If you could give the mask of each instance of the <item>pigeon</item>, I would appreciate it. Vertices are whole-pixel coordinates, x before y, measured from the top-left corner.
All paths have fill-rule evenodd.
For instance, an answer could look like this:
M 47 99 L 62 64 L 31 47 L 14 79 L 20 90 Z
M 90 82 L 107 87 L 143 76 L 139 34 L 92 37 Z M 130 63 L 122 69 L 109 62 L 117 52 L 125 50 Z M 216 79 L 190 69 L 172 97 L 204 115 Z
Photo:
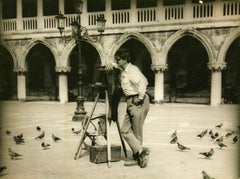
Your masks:
M 178 139 L 176 135 L 173 139 L 172 137 L 172 140 L 169 142 L 172 144 L 176 143 Z
M 58 140 L 62 140 L 62 139 L 58 137 L 53 134 L 52 133 L 52 138 L 54 141 L 55 142 L 60 141 Z
M 4 172 L 2 171 L 8 168 L 5 166 L 0 166 L 0 173 Z
M 45 151 L 47 149 L 50 147 L 50 144 L 43 142 L 42 141 L 41 145 Z
M 191 149 L 183 145 L 178 142 L 177 143 L 178 148 L 182 151 L 186 150 L 190 150 Z
M 5 131 L 7 135 L 10 135 L 11 133 L 11 131 L 9 130 L 7 130 Z
M 224 143 L 220 142 L 219 141 L 218 146 L 222 149 L 223 147 L 227 147 Z
M 203 133 L 201 133 L 197 135 L 197 137 L 202 138 L 204 136 Z
M 216 142 L 220 143 L 223 142 L 223 136 L 222 136 L 218 138 L 217 137 Z
M 216 179 L 214 178 L 209 176 L 206 172 L 207 171 L 202 170 L 204 171 L 202 171 L 203 179 Z
M 74 132 L 76 130 L 73 128 L 71 128 L 72 132 Z
M 82 130 L 80 129 L 81 130 L 73 131 L 73 133 L 79 135 L 77 134 L 81 133 Z
M 171 138 L 175 138 L 177 135 L 177 131 L 176 130 L 171 134 Z
M 217 132 L 213 135 L 216 137 L 220 136 L 219 135 L 219 133 Z
M 13 137 L 14 140 L 16 144 L 26 143 L 25 142 L 25 141 L 23 137 L 23 133 L 22 133 L 18 135 Z
M 228 137 L 232 135 L 233 133 L 234 135 L 234 131 L 228 131 L 230 132 L 226 133 L 225 137 Z
M 35 140 L 39 139 L 43 139 L 45 135 L 45 134 L 44 130 L 39 136 L 35 138 Z
M 209 132 L 208 131 L 207 129 L 201 132 L 203 133 L 201 134 L 205 135 Z
M 214 127 L 218 128 L 221 128 L 223 125 L 223 123 L 219 124 Z
M 22 133 L 18 135 L 17 136 L 17 137 L 23 139 L 23 133 Z
M 18 136 L 14 136 L 13 138 L 16 144 L 20 144 L 25 143 L 25 140 L 22 138 Z
M 201 133 L 197 135 L 197 137 L 201 138 L 207 134 L 208 130 L 207 129 L 201 132 Z
M 212 129 L 211 129 L 208 134 L 210 135 L 214 134 L 213 133 Z
M 204 156 L 209 159 L 214 153 L 214 151 L 212 147 L 209 152 L 200 152 L 199 154 Z
M 214 140 L 218 137 L 213 134 L 211 136 L 212 141 L 213 140 Z
M 37 131 L 41 131 L 41 129 L 38 125 L 36 128 Z
M 232 140 L 234 144 L 237 143 L 238 139 L 238 136 L 235 136 Z
M 22 155 L 15 152 L 10 148 L 8 148 L 8 153 L 11 159 L 15 160 L 17 157 L 21 157 Z

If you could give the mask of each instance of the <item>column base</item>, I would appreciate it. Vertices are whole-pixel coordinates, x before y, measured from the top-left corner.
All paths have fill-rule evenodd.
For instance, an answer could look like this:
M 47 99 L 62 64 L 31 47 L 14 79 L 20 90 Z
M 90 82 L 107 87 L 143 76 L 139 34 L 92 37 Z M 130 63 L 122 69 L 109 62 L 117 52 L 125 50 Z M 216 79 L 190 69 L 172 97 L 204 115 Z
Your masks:
M 21 102 L 26 102 L 27 100 L 22 98 L 21 100 L 19 97 L 18 101 Z
M 85 111 L 79 112 L 76 111 L 73 117 L 72 116 L 72 121 L 77 121 L 81 122 L 85 120 L 84 119 L 86 118 L 86 112 Z
M 165 102 L 162 100 L 153 100 L 154 104 L 163 104 Z

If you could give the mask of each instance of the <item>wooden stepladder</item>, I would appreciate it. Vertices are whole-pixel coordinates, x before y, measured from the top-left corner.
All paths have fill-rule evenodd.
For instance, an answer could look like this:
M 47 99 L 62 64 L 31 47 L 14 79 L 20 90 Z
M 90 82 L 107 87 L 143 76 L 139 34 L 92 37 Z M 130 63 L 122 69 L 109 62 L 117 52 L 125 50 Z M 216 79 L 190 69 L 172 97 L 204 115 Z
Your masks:
M 83 143 L 86 137 L 89 137 L 87 131 L 90 123 L 98 117 L 92 118 L 92 117 L 96 108 L 99 98 L 100 94 L 100 90 L 99 90 L 96 97 L 92 108 L 89 114 L 84 120 L 82 125 L 83 129 L 80 135 L 80 141 L 76 151 L 74 159 L 80 158 L 81 156 L 82 151 Z M 101 115 L 100 117 L 104 116 L 105 118 L 106 131 L 107 147 L 107 157 L 108 167 L 112 166 L 111 165 L 111 143 L 109 130 L 110 126 L 109 115 L 108 117 L 109 111 L 109 95 L 107 90 L 105 86 L 103 85 L 96 85 L 96 88 L 100 89 L 104 89 L 105 95 L 105 115 Z M 116 123 L 122 146 L 124 152 L 126 157 L 127 157 L 127 153 L 125 144 L 122 136 L 120 130 L 119 122 L 117 119 Z

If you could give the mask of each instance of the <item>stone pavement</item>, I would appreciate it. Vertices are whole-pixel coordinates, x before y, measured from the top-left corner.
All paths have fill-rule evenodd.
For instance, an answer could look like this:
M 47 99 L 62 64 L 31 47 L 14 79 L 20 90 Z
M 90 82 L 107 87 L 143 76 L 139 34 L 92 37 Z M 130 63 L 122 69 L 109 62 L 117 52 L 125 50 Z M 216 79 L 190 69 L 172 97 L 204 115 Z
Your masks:
M 207 105 L 179 104 L 172 104 L 152 105 L 144 126 L 144 145 L 150 148 L 151 152 L 148 167 L 143 169 L 137 166 L 129 167 L 122 166 L 126 159 L 122 151 L 122 160 L 119 162 L 111 162 L 111 166 L 109 169 L 106 163 L 100 164 L 94 164 L 89 161 L 89 152 L 85 150 L 82 157 L 76 160 L 74 158 L 79 142 L 80 136 L 72 133 L 71 128 L 80 128 L 81 123 L 72 121 L 72 116 L 76 106 L 75 103 L 62 104 L 55 102 L 23 102 L 9 101 L 0 103 L 1 114 L 0 118 L 1 122 L 0 165 L 6 165 L 8 168 L 1 173 L 1 178 L 18 179 L 58 179 L 92 178 L 105 179 L 112 178 L 117 179 L 128 178 L 133 179 L 137 178 L 152 179 L 202 179 L 202 169 L 217 179 L 236 179 L 240 177 L 240 168 L 239 155 L 240 151 L 239 142 L 233 145 L 232 140 L 235 135 L 223 139 L 228 148 L 220 149 L 217 144 L 210 140 L 208 134 L 201 139 L 195 137 L 201 132 L 206 129 L 213 129 L 214 132 L 219 132 L 220 136 L 225 134 L 230 130 L 235 130 L 240 139 L 238 127 L 240 123 L 240 107 L 235 105 L 222 105 L 218 107 L 211 107 Z M 177 149 L 177 144 L 170 144 L 170 135 L 177 129 L 179 142 L 191 148 L 191 150 L 182 152 Z M 110 130 L 112 144 L 121 144 L 115 123 L 112 123 Z M 8 155 L 7 151 L 8 147 L 24 156 L 16 160 L 11 160 Z M 13 136 L 23 133 L 25 140 L 25 144 L 18 145 L 13 142 Z M 208 151 L 213 148 L 215 152 L 211 159 L 206 159 L 198 153 Z M 35 129 L 38 124 L 45 132 L 45 137 L 41 140 L 33 139 L 41 133 Z M 98 103 L 94 114 L 100 114 L 105 112 L 104 103 Z M 120 122 L 121 123 L 125 109 L 125 103 L 121 103 L 119 108 Z M 51 144 L 50 149 L 44 151 L 41 146 L 42 141 Z M 62 138 L 62 140 L 55 143 L 51 137 L 52 133 Z M 90 112 L 93 105 L 91 102 L 85 102 L 86 111 Z M 217 130 L 214 126 L 223 122 L 223 127 Z M 6 135 L 5 130 L 10 130 L 12 135 Z M 132 155 L 128 147 L 128 156 Z

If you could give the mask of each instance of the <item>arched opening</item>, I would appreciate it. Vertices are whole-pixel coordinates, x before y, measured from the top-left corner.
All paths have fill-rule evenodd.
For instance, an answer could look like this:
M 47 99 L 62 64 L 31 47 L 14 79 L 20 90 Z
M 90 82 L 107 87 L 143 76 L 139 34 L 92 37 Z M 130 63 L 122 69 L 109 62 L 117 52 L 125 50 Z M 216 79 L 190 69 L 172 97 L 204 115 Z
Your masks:
M 81 58 L 82 68 L 82 78 L 81 78 L 83 90 L 83 97 L 87 100 L 93 100 L 95 95 L 95 91 L 93 90 L 92 86 L 95 82 L 100 81 L 100 71 L 96 68 L 101 65 L 101 62 L 100 57 L 97 51 L 90 43 L 84 41 L 82 42 L 81 43 L 81 50 L 82 54 Z M 76 46 L 72 51 L 69 57 L 71 71 L 68 75 L 68 79 L 69 101 L 75 101 L 76 97 L 79 95 L 78 92 L 79 75 L 78 71 L 79 71 L 78 47 Z
M 224 102 L 227 103 L 240 104 L 240 37 L 237 37 L 230 46 L 226 54 L 226 58 L 225 60 L 227 63 L 227 68 L 224 72 L 223 70 L 223 84 L 222 82 L 223 89 L 223 93 Z
M 54 57 L 50 50 L 44 45 L 40 43 L 38 43 L 30 50 L 26 58 L 27 66 L 28 66 L 27 81 L 27 100 L 57 100 L 58 92 L 57 87 L 57 83 L 55 69 L 55 62 Z
M 0 56 L 0 100 L 5 100 L 16 99 L 17 88 L 16 85 L 17 85 L 16 81 L 16 75 L 13 71 L 14 63 L 13 65 L 13 60 L 11 54 L 2 46 L 0 46 L 1 55 Z
M 131 57 L 131 61 L 130 62 L 138 67 L 145 76 L 147 79 L 149 84 L 147 88 L 148 93 L 149 93 L 152 98 L 149 100 L 153 100 L 154 92 L 154 73 L 152 69 L 151 68 L 152 61 L 151 56 L 148 50 L 143 43 L 142 44 L 139 40 L 132 38 L 131 38 L 123 44 L 122 45 L 120 48 L 125 48 L 129 50 L 130 52 Z
M 149 83 L 149 87 L 154 87 L 154 73 L 151 68 L 152 60 L 151 61 L 151 56 L 148 50 L 144 45 L 144 44 L 139 41 L 139 40 L 132 38 L 125 42 L 120 48 L 125 48 L 129 50 L 130 51 L 131 59 L 131 63 L 137 66 L 147 78 Z
M 203 45 L 196 39 L 190 36 L 184 36 L 176 42 L 171 48 L 168 53 L 167 60 L 169 69 L 165 73 L 164 85 L 165 87 L 165 98 L 166 102 L 192 103 L 199 103 L 208 104 L 210 101 L 210 72 L 207 67 L 207 64 L 209 60 L 207 52 Z

